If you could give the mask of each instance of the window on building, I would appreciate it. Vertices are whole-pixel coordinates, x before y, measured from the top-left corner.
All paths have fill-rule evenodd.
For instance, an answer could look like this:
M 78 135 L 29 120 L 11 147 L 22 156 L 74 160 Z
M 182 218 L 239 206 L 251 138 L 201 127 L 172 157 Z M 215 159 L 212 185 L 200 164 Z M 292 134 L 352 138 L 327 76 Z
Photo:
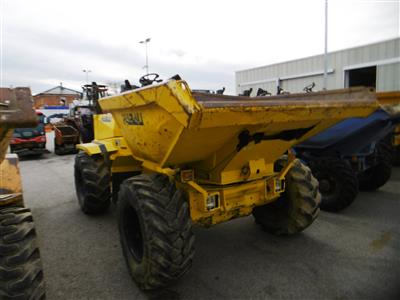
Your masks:
M 364 86 L 376 88 L 376 77 L 377 67 L 375 66 L 371 66 L 373 67 L 368 67 L 349 70 L 346 71 L 346 82 L 345 87 Z

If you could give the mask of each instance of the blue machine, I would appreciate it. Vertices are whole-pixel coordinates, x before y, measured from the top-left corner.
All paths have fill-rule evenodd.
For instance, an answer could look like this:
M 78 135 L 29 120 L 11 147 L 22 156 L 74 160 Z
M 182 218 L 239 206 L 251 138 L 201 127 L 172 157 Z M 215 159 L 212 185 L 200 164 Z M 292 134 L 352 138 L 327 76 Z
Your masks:
M 400 122 L 400 116 L 394 117 L 380 109 L 366 118 L 352 118 L 341 122 L 295 147 L 296 155 L 310 166 L 315 177 L 319 180 L 322 197 L 321 209 L 329 211 L 338 211 L 345 208 L 354 201 L 359 189 L 374 190 L 385 184 L 390 179 L 392 154 L 391 138 L 395 125 Z

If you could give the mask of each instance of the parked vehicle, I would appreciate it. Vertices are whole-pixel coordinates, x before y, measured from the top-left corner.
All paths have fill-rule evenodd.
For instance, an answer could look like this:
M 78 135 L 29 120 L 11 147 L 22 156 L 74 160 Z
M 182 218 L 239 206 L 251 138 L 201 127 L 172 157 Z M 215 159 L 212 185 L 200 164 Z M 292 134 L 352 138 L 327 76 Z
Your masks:
M 345 120 L 294 147 L 298 157 L 307 163 L 320 184 L 319 188 L 322 195 L 321 209 L 333 212 L 339 211 L 349 206 L 355 199 L 359 190 L 375 190 L 381 187 L 390 179 L 393 155 L 392 134 L 395 127 L 400 121 L 399 113 L 390 110 L 399 104 L 400 100 L 391 100 L 392 102 L 382 109 L 378 110 L 366 118 L 352 118 Z M 382 97 L 378 94 L 378 100 Z
M 208 227 L 240 217 L 252 214 L 258 224 L 267 231 L 277 235 L 291 235 L 303 231 L 315 220 L 319 212 L 320 195 L 318 191 L 318 183 L 307 166 L 293 156 L 289 149 L 343 119 L 351 117 L 364 117 L 376 110 L 378 106 L 373 93 L 343 91 L 332 94 L 311 93 L 297 101 L 288 101 L 297 95 L 250 99 L 243 97 L 204 93 L 192 93 L 187 83 L 174 75 L 174 79 L 125 92 L 119 95 L 99 99 L 98 103 L 104 113 L 94 115 L 95 140 L 91 143 L 77 145 L 81 152 L 75 158 L 75 184 L 78 201 L 82 211 L 87 214 L 103 213 L 107 210 L 112 200 L 117 202 L 120 239 L 127 266 L 133 279 L 141 289 L 148 290 L 166 286 L 183 275 L 191 266 L 194 253 L 194 238 L 192 224 Z
M 15 153 L 20 156 L 29 155 L 41 155 L 49 152 L 46 148 L 46 141 L 45 120 L 45 116 L 40 112 L 36 112 L 36 116 L 38 121 L 37 126 L 30 128 L 15 128 L 10 143 L 10 149 L 11 153 Z
M 87 84 L 82 86 L 83 92 L 83 100 L 89 103 L 88 104 L 82 105 L 80 104 L 73 107 L 70 110 L 69 116 L 61 122 L 72 127 L 78 131 L 80 138 L 81 142 L 86 143 L 90 142 L 94 139 L 93 122 L 93 115 L 99 112 L 98 101 L 99 98 L 106 96 L 107 88 L 105 85 L 98 85 L 95 81 L 91 84 Z
M 45 298 L 45 287 L 43 273 L 34 222 L 30 209 L 25 207 L 24 198 L 18 163 L 18 156 L 14 154 L 6 154 L 12 134 L 14 128 L 38 128 L 38 116 L 32 108 L 31 92 L 29 88 L 0 88 L 0 106 L 1 110 L 0 127 L 0 240 L 0 299 L 8 299 L 37 300 Z
M 80 139 L 79 132 L 75 128 L 69 125 L 62 123 L 56 123 L 53 125 L 54 131 L 54 148 L 55 154 L 59 155 L 71 153 L 74 154 L 79 153 L 75 146 L 80 143 Z

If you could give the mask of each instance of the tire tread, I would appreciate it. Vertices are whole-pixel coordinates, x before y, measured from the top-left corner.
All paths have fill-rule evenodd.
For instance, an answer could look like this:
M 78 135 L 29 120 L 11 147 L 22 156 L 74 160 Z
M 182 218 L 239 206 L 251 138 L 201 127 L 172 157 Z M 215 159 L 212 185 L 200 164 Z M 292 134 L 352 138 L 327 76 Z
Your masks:
M 128 197 L 135 197 L 139 206 L 137 213 L 142 215 L 146 228 L 147 236 L 145 240 L 148 244 L 147 246 L 151 255 L 146 274 L 144 277 L 140 278 L 134 274 L 128 265 L 132 277 L 141 289 L 150 290 L 163 287 L 176 280 L 186 273 L 191 266 L 194 254 L 194 237 L 188 207 L 188 203 L 180 190 L 176 189 L 175 185 L 165 176 L 157 174 L 148 175 L 142 174 L 126 180 L 121 186 L 119 202 L 124 201 L 128 201 Z M 124 248 L 124 256 L 127 257 L 127 252 Z
M 261 225 L 264 230 L 276 235 L 291 235 L 302 231 L 308 227 L 317 217 L 319 213 L 319 207 L 321 200 L 321 196 L 318 190 L 318 181 L 312 176 L 310 168 L 305 165 L 296 159 L 293 164 L 286 177 L 286 191 L 274 202 L 255 208 L 252 212 L 257 224 Z
M 87 214 L 97 214 L 105 212 L 108 208 L 110 204 L 111 194 L 111 189 L 110 185 L 111 181 L 111 174 L 107 165 L 101 157 L 94 157 L 90 156 L 85 153 L 78 153 L 75 158 L 75 185 L 80 206 L 82 211 Z M 78 191 L 78 185 L 81 185 L 85 190 L 84 194 Z
M 0 299 L 19 299 L 23 300 L 27 299 L 32 300 L 45 299 L 45 288 L 42 265 L 39 250 L 36 239 L 36 233 L 31 213 L 28 208 L 18 207 L 8 207 L 0 209 Z
M 362 173 L 359 177 L 360 186 L 360 190 L 367 191 L 373 191 L 378 189 L 384 185 L 390 179 L 391 175 L 391 171 L 394 154 L 393 146 L 385 139 L 377 143 L 375 156 L 378 163 L 374 166 Z
M 322 200 L 320 206 L 322 210 L 332 212 L 337 212 L 342 210 L 349 206 L 353 203 L 355 199 L 358 194 L 359 184 L 356 174 L 352 168 L 346 160 L 334 157 L 325 157 L 321 158 L 315 159 L 310 162 L 311 170 L 318 180 L 318 172 L 321 170 L 325 171 L 326 170 L 330 172 L 337 180 L 337 184 L 341 183 L 340 184 L 340 189 L 339 193 L 337 197 L 328 199 L 322 195 Z

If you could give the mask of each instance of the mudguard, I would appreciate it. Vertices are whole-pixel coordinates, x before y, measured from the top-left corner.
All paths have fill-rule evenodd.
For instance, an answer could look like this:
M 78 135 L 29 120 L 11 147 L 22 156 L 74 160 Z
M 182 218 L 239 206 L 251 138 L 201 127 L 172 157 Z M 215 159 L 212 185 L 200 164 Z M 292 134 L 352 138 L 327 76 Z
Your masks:
M 119 148 L 111 141 L 108 141 L 104 140 L 100 142 L 96 141 L 89 143 L 80 144 L 76 145 L 76 148 L 82 151 L 91 156 L 93 155 L 100 154 L 109 153 L 113 152 L 118 151 Z
M 400 117 L 391 117 L 388 113 L 381 109 L 380 109 L 375 112 L 366 118 L 353 118 L 345 120 L 330 128 L 318 134 L 297 146 L 296 147 L 297 152 L 305 152 L 318 153 L 318 156 L 335 155 L 349 156 L 365 152 L 369 145 L 380 140 L 392 132 L 395 125 L 400 122 Z

